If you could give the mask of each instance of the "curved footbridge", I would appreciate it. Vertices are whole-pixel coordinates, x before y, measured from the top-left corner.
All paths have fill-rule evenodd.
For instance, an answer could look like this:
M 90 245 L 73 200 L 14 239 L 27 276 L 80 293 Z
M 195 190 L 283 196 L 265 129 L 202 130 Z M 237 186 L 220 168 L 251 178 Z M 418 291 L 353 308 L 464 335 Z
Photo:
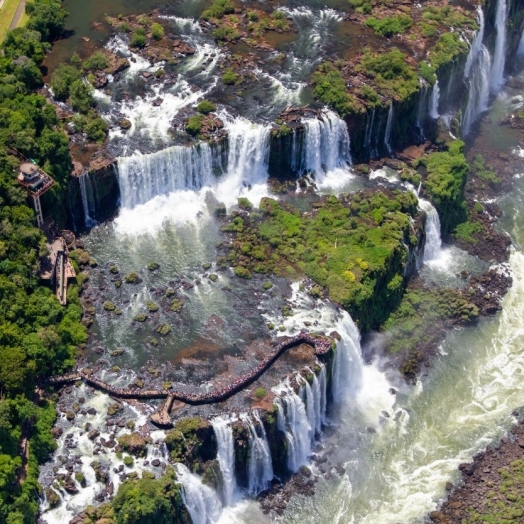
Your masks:
M 187 404 L 196 405 L 208 404 L 221 402 L 226 400 L 246 387 L 261 376 L 285 351 L 304 343 L 308 344 L 313 347 L 317 356 L 325 356 L 337 345 L 334 338 L 308 333 L 300 333 L 276 345 L 260 364 L 232 383 L 220 389 L 205 393 L 193 393 L 176 390 L 153 389 L 147 390 L 140 390 L 133 388 L 116 388 L 92 376 L 87 372 L 79 371 L 65 375 L 52 377 L 46 382 L 50 385 L 60 385 L 80 380 L 97 389 L 105 392 L 114 397 L 125 399 L 166 399 L 157 411 L 151 415 L 150 419 L 154 424 L 165 427 L 172 426 L 170 414 L 174 401 L 179 401 Z

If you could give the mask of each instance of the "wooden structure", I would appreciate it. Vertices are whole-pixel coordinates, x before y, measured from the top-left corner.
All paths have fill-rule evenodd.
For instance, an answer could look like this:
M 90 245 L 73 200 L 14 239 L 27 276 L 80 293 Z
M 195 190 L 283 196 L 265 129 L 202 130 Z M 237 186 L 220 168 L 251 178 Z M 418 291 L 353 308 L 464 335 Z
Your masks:
M 29 197 L 32 201 L 37 219 L 37 226 L 42 229 L 44 222 L 40 198 L 40 197 L 54 185 L 54 180 L 37 166 L 29 162 L 25 162 L 21 164 L 19 174 L 17 178 L 18 183 L 27 190 Z

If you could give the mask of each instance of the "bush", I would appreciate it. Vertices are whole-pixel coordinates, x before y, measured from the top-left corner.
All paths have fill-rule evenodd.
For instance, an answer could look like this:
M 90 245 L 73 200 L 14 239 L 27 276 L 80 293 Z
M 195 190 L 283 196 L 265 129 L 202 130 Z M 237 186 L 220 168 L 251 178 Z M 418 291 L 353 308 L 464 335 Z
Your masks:
M 146 38 L 144 30 L 140 28 L 137 28 L 133 34 L 130 41 L 130 46 L 132 47 L 141 48 L 145 47 L 146 42 Z
M 477 240 L 473 235 L 482 231 L 482 225 L 477 222 L 473 222 L 467 221 L 456 226 L 453 236 L 458 239 L 462 240 L 469 243 L 476 244 Z
M 259 387 L 255 389 L 254 394 L 255 397 L 260 400 L 261 399 L 265 397 L 267 393 L 266 389 L 262 387 Z
M 222 18 L 226 14 L 234 13 L 235 9 L 234 3 L 230 0 L 213 0 L 211 7 L 203 12 L 201 17 L 206 20 L 212 18 Z
M 51 86 L 55 98 L 61 101 L 65 101 L 69 98 L 71 86 L 74 82 L 81 81 L 81 74 L 75 67 L 61 63 L 56 69 L 51 78 Z
M 198 104 L 197 109 L 198 112 L 204 114 L 208 114 L 212 112 L 216 111 L 217 108 L 215 104 L 209 101 L 205 100 L 203 100 Z
M 377 19 L 373 17 L 368 18 L 365 22 L 365 25 L 372 28 L 377 35 L 388 37 L 398 34 L 404 33 L 406 31 L 412 26 L 413 20 L 407 15 L 400 14 L 396 16 L 383 18 L 384 19 Z
M 234 271 L 236 276 L 240 278 L 249 279 L 253 278 L 252 277 L 251 272 L 247 269 L 241 266 L 237 266 Z
M 221 27 L 213 30 L 213 35 L 217 40 L 230 42 L 240 37 L 239 31 L 232 27 Z
M 312 75 L 312 80 L 314 87 L 313 92 L 315 97 L 333 108 L 343 117 L 353 113 L 355 109 L 354 100 L 352 96 L 346 91 L 346 83 L 342 75 L 333 64 L 327 62 L 320 65 L 316 72 Z
M 354 7 L 356 12 L 363 14 L 370 14 L 372 10 L 372 5 L 371 0 L 349 0 L 349 4 L 353 7 Z
M 204 115 L 194 115 L 189 118 L 185 127 L 186 132 L 194 136 L 198 136 L 201 130 L 203 123 Z
M 105 69 L 108 65 L 107 57 L 101 52 L 97 51 L 89 58 L 83 62 L 83 68 L 90 71 L 101 70 Z
M 122 22 L 118 27 L 119 32 L 125 33 L 129 33 L 131 32 L 131 28 L 128 22 Z
M 231 70 L 227 70 L 222 76 L 222 82 L 227 85 L 231 85 L 237 83 L 239 79 L 239 75 L 238 75 Z
M 157 23 L 153 23 L 151 27 L 151 31 L 152 37 L 155 40 L 160 40 L 164 38 L 164 29 L 161 25 Z

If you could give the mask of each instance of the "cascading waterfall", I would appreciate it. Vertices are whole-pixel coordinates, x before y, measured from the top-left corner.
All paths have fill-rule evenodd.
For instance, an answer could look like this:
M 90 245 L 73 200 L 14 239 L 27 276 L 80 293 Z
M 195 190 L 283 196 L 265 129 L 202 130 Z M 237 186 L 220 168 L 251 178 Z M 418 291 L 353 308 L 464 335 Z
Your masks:
M 212 151 L 209 145 L 205 143 L 201 143 L 193 147 L 175 146 L 150 154 L 143 154 L 136 152 L 131 156 L 119 158 L 118 163 L 119 181 L 122 207 L 131 209 L 150 200 L 154 197 L 183 189 L 198 190 L 205 186 L 210 186 L 213 180 L 213 163 Z
M 318 118 L 303 119 L 302 123 L 305 127 L 305 139 L 301 148 L 295 146 L 292 166 L 298 173 L 313 172 L 318 180 L 322 181 L 324 174 L 337 168 L 347 168 L 351 165 L 350 146 L 350 140 L 346 123 L 332 111 L 324 110 Z
M 504 75 L 506 56 L 507 17 L 508 13 L 507 4 L 506 0 L 498 0 L 496 14 L 495 25 L 497 33 L 493 58 L 493 67 L 491 68 L 490 79 L 490 87 L 491 93 L 495 94 L 498 93 L 504 82 Z
M 312 377 L 311 386 L 307 380 L 306 380 L 302 388 L 305 392 L 306 402 L 306 409 L 309 423 L 311 427 L 311 439 L 313 440 L 316 436 L 321 434 L 322 424 L 325 419 L 325 412 L 321 409 L 326 406 L 323 400 L 326 394 L 322 390 L 322 385 L 316 374 L 311 371 Z
M 375 118 L 376 111 L 374 106 L 371 113 L 371 117 L 370 119 L 369 112 L 367 117 L 365 134 L 364 145 L 365 149 L 369 152 L 370 156 L 376 155 L 376 150 L 371 148 L 371 142 L 373 134 Z
M 424 261 L 426 262 L 438 259 L 440 252 L 442 243 L 441 236 L 441 227 L 438 213 L 434 206 L 428 201 L 423 199 L 419 199 L 419 204 L 422 210 L 426 212 L 426 224 L 425 228 L 426 236 L 426 241 L 424 251 Z
M 429 101 L 429 90 L 428 86 L 425 82 L 421 81 L 420 84 L 421 86 L 419 90 L 418 105 L 417 109 L 416 122 L 416 127 L 419 132 L 419 139 L 423 141 L 425 138 L 424 127 L 423 123 L 425 118 L 428 111 Z
M 237 487 L 235 476 L 235 463 L 234 440 L 232 430 L 228 420 L 222 417 L 217 417 L 211 420 L 217 441 L 218 451 L 217 457 L 220 467 L 223 480 L 223 487 L 224 501 L 226 506 L 230 506 L 234 503 Z
M 290 471 L 295 472 L 303 465 L 306 464 L 311 453 L 311 428 L 304 403 L 300 397 L 296 394 L 289 382 L 287 382 L 273 389 L 279 396 L 276 400 L 278 411 L 277 425 L 278 429 L 284 432 L 288 443 L 287 450 L 287 466 Z
M 480 114 L 487 110 L 490 91 L 490 71 L 492 70 L 490 53 L 483 43 L 485 27 L 484 16 L 482 9 L 478 7 L 478 17 L 479 29 L 472 43 L 467 59 L 464 72 L 464 77 L 469 85 L 468 101 L 464 114 L 462 122 L 462 131 L 465 136 L 469 133 L 471 126 Z
M 118 165 L 119 181 L 122 207 L 128 209 L 144 204 L 157 196 L 184 190 L 197 191 L 205 187 L 214 189 L 219 199 L 228 203 L 246 189 L 264 182 L 267 178 L 267 163 L 269 151 L 269 126 L 256 125 L 243 118 L 232 119 L 226 115 L 220 115 L 225 123 L 224 127 L 228 133 L 228 146 L 218 145 L 213 150 L 208 144 L 203 142 L 191 147 L 175 146 L 150 154 L 143 154 L 136 152 L 131 156 L 119 158 Z M 224 163 L 224 147 L 227 147 L 227 159 Z
M 183 501 L 190 515 L 193 524 L 213 524 L 219 520 L 222 508 L 221 504 L 217 496 L 213 490 L 202 483 L 199 477 L 191 473 L 186 466 L 180 464 L 176 464 L 175 468 L 178 480 L 183 484 L 182 495 Z
M 249 444 L 250 450 L 248 472 L 248 490 L 251 495 L 256 495 L 269 487 L 269 483 L 273 478 L 273 472 L 272 459 L 266 434 L 263 424 L 257 411 L 253 410 L 252 415 L 254 422 L 249 416 L 245 415 L 240 418 L 248 425 L 250 439 Z
M 440 90 L 438 78 L 433 86 L 430 99 L 429 110 L 429 116 L 433 119 L 439 119 L 439 108 Z
M 93 227 L 97 223 L 91 216 L 92 212 L 94 215 L 94 207 L 95 197 L 92 183 L 89 176 L 89 172 L 86 170 L 78 177 L 81 194 L 82 203 L 84 214 L 84 224 L 86 228 Z M 91 212 L 90 204 L 92 203 L 93 210 Z
M 343 310 L 341 318 L 337 325 L 337 330 L 341 336 L 341 340 L 338 342 L 332 366 L 332 391 L 333 401 L 335 405 L 341 404 L 348 393 L 356 391 L 360 388 L 362 379 L 362 370 L 364 365 L 360 348 L 360 334 L 350 315 Z
M 394 111 L 393 108 L 393 104 L 391 101 L 389 108 L 384 138 L 384 143 L 387 149 L 388 153 L 392 153 L 392 148 L 390 143 L 392 128 Z

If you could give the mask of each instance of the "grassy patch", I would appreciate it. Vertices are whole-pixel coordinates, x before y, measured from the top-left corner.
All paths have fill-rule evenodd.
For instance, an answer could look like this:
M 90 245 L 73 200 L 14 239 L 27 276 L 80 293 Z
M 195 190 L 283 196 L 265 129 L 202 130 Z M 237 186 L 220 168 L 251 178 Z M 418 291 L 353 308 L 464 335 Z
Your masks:
M 323 205 L 312 214 L 302 215 L 294 209 L 269 198 L 263 199 L 259 209 L 248 215 L 233 212 L 229 223 L 222 229 L 235 235 L 234 243 L 228 247 L 227 262 L 234 267 L 236 274 L 247 272 L 296 276 L 306 275 L 328 290 L 330 298 L 345 307 L 360 323 L 364 329 L 382 322 L 391 304 L 397 304 L 404 290 L 402 273 L 407 254 L 404 244 L 413 245 L 418 240 L 411 225 L 410 216 L 416 216 L 416 197 L 411 193 L 377 191 L 373 193 L 363 193 L 351 195 L 351 200 L 329 196 L 324 200 Z
M 4 40 L 5 35 L 8 30 L 13 19 L 19 4 L 21 0 L 5 0 L 4 4 L 0 10 L 0 43 Z M 20 21 L 22 23 L 22 19 L 29 20 L 25 12 Z M 20 25 L 25 25 L 21 23 Z

